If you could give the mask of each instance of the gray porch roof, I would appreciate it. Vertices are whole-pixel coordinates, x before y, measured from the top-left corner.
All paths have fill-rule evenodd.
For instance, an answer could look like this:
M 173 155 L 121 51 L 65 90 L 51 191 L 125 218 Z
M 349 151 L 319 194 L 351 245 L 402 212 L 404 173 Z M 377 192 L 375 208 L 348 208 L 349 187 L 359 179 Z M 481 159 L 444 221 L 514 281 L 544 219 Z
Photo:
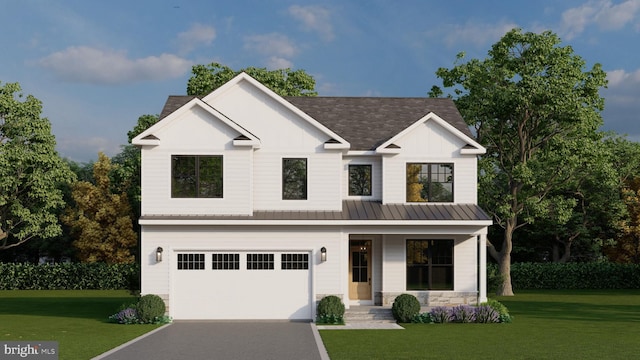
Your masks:
M 453 221 L 489 221 L 492 219 L 476 204 L 383 204 L 377 201 L 365 201 L 345 200 L 342 206 L 342 211 L 256 211 L 251 215 L 205 215 L 201 216 L 185 215 L 150 215 L 142 216 L 139 220 L 266 220 L 274 220 L 306 221 L 310 220 L 319 221 Z

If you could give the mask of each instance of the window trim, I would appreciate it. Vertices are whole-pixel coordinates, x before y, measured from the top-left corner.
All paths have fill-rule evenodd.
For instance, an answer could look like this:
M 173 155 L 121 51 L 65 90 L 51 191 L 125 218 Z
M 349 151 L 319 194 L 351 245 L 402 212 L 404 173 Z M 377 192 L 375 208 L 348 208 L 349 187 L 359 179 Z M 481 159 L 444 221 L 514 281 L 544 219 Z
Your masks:
M 351 197 L 369 197 L 373 196 L 373 165 L 370 163 L 349 163 L 347 169 L 347 195 Z M 352 193 L 352 180 L 351 171 L 352 167 L 368 167 L 369 171 L 368 188 L 370 194 L 356 194 Z
M 308 198 L 308 158 L 302 157 L 283 157 L 281 163 L 282 191 L 282 200 L 307 200 Z M 304 179 L 302 179 L 304 183 L 302 187 L 302 197 L 287 197 L 285 191 L 286 185 L 294 181 L 286 181 L 289 180 L 285 178 L 285 162 L 292 160 L 304 161 Z
M 406 291 L 451 291 L 455 290 L 455 240 L 451 239 L 406 238 L 404 247 L 405 251 L 405 287 Z M 427 287 L 418 289 L 416 288 L 409 288 L 409 267 L 410 267 L 408 259 L 409 254 L 408 250 L 409 242 L 413 241 L 444 242 L 451 243 L 451 264 L 434 264 L 432 252 L 428 253 L 428 259 L 426 265 L 414 265 L 415 267 L 428 268 L 428 272 Z M 448 268 L 451 272 L 451 287 L 446 289 L 442 288 L 433 288 L 433 272 L 432 270 L 434 267 L 439 268 Z M 434 245 L 430 245 L 429 249 Z
M 427 202 L 436 203 L 451 203 L 455 202 L 455 163 L 451 162 L 406 162 L 405 167 L 405 201 L 408 203 L 423 203 Z M 429 187 L 428 192 L 428 197 L 431 197 L 432 193 L 432 184 L 437 183 L 443 183 L 438 181 L 432 181 L 432 172 L 431 165 L 447 165 L 451 167 L 451 175 L 450 173 L 451 181 L 451 201 L 434 201 L 427 199 L 426 200 L 421 197 L 421 200 L 410 201 L 409 196 L 409 184 L 410 186 L 409 177 L 409 166 L 411 165 L 427 166 L 427 174 Z
M 224 156 L 220 154 L 170 154 L 170 175 L 171 179 L 170 184 L 170 197 L 173 199 L 220 199 L 224 198 Z M 174 191 L 175 174 L 174 171 L 174 158 L 177 157 L 186 158 L 190 157 L 195 159 L 194 175 L 196 179 L 195 187 L 195 196 L 175 196 Z M 220 175 L 219 173 L 220 183 L 219 196 L 200 196 L 200 168 L 199 166 L 201 158 L 218 158 L 220 162 Z

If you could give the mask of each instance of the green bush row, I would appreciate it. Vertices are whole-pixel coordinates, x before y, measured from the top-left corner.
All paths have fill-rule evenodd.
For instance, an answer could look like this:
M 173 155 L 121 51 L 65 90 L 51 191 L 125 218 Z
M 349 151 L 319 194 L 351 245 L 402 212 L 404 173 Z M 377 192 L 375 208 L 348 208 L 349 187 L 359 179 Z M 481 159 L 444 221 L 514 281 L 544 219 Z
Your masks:
M 135 290 L 139 289 L 139 264 L 120 264 L 88 263 L 68 263 L 51 265 L 47 264 L 39 265 L 27 263 L 0 263 L 0 290 L 109 290 L 122 289 Z
M 621 264 L 605 262 L 592 262 L 590 263 L 515 263 L 511 265 L 511 273 L 512 285 L 514 289 L 640 289 L 640 264 Z M 487 273 L 489 290 L 494 290 L 499 280 L 498 266 L 494 264 L 488 264 Z

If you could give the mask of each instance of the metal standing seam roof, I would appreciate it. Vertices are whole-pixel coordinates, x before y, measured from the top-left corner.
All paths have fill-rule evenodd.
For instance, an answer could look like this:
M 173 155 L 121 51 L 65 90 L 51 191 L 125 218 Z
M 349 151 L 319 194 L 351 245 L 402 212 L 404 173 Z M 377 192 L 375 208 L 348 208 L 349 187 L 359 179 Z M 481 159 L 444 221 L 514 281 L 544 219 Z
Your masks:
M 433 204 L 383 204 L 378 201 L 367 201 L 345 200 L 342 206 L 342 211 L 254 211 L 253 215 L 148 215 L 142 216 L 140 220 L 265 220 L 269 221 L 288 220 L 293 221 L 381 221 L 491 221 L 490 217 L 476 204 L 447 204 L 443 203 Z

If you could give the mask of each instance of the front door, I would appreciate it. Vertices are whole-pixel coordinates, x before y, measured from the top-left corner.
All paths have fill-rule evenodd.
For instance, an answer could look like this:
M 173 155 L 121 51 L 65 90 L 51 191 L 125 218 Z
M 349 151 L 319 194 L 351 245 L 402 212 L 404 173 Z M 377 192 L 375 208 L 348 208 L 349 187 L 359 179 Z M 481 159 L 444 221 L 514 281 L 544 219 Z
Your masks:
M 349 275 L 349 300 L 372 300 L 371 271 L 371 240 L 350 240 Z

